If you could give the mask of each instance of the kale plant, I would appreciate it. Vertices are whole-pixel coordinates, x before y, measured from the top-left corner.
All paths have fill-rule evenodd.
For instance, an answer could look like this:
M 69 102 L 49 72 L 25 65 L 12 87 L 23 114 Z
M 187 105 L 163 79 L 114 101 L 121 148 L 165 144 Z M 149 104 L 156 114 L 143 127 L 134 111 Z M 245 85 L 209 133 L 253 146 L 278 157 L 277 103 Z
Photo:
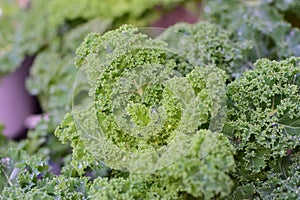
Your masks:
M 1 2 L 1 8 L 10 8 L 0 19 L 0 53 L 1 61 L 0 71 L 6 73 L 12 71 L 25 55 L 36 55 L 35 60 L 27 86 L 32 94 L 38 95 L 42 108 L 50 117 L 49 121 L 42 120 L 34 130 L 30 130 L 25 140 L 14 142 L 0 137 L 0 199 L 183 199 L 300 199 L 300 193 L 300 122 L 300 58 L 292 56 L 299 56 L 298 1 L 259 1 L 215 0 L 203 2 L 204 18 L 215 23 L 205 21 L 193 24 L 179 23 L 167 29 L 151 28 L 137 28 L 131 25 L 124 25 L 112 31 L 105 32 L 123 23 L 146 24 L 155 14 L 150 9 L 159 4 L 172 7 L 171 2 L 181 2 L 181 0 L 151 1 L 131 0 L 111 7 L 111 1 L 78 1 L 73 5 L 64 1 L 53 0 L 46 3 L 33 0 L 29 9 L 17 14 L 17 8 L 8 1 Z M 45 22 L 37 29 L 31 30 L 41 21 Z M 10 22 L 18 18 L 22 19 L 11 26 Z M 15 37 L 6 33 L 18 30 Z M 54 127 L 61 121 L 54 133 L 56 137 L 52 135 Z M 68 145 L 58 145 L 59 141 Z
M 229 194 L 232 182 L 228 174 L 234 171 L 233 151 L 228 140 L 223 134 L 219 133 L 222 120 L 218 118 L 222 110 L 222 97 L 225 87 L 226 73 L 212 64 L 205 66 L 198 66 L 188 59 L 179 62 L 173 58 L 181 54 L 167 49 L 168 45 L 164 40 L 153 39 L 144 34 L 138 32 L 138 29 L 131 26 L 124 26 L 101 36 L 94 33 L 89 35 L 77 50 L 76 64 L 83 73 L 88 83 L 88 94 L 81 96 L 80 101 L 75 98 L 73 102 L 73 110 L 66 117 L 55 133 L 63 142 L 70 140 L 73 148 L 73 164 L 82 174 L 84 169 L 89 166 L 97 166 L 103 162 L 114 170 L 128 171 L 129 177 L 134 177 L 136 172 L 141 177 L 151 176 L 145 180 L 148 186 L 146 192 L 134 194 L 133 198 L 151 198 L 152 185 L 162 185 L 165 193 L 180 199 L 187 195 L 197 197 L 210 198 Z M 121 199 L 129 196 L 131 191 L 119 191 L 108 192 L 104 190 L 96 193 L 102 197 Z M 179 69 L 184 64 L 193 66 L 189 72 L 181 73 Z M 140 187 L 133 182 L 128 183 L 126 179 L 124 183 L 132 185 L 127 187 Z M 117 182 L 123 183 L 123 179 L 111 179 L 112 183 Z M 116 187 L 106 186 L 112 190 L 120 190 Z M 207 27 L 214 26 L 210 24 L 202 24 Z M 156 177 L 154 183 L 151 177 Z
M 300 29 L 288 18 L 296 19 L 297 12 L 295 12 L 300 5 L 299 1 L 295 0 L 289 1 L 251 0 L 247 1 L 233 0 L 213 0 L 204 2 L 203 17 L 207 20 L 220 25 L 231 33 L 231 37 L 242 42 L 249 41 L 253 48 L 244 57 L 245 62 L 241 69 L 252 69 L 255 61 L 260 58 L 266 58 L 278 60 L 288 58 L 291 56 L 300 56 Z
M 226 124 L 224 128 L 224 133 L 230 138 L 236 150 L 235 160 L 237 165 L 236 183 L 240 192 L 241 188 L 247 190 L 252 189 L 246 194 L 258 195 L 256 186 L 259 188 L 260 183 L 265 190 L 267 185 L 271 191 L 283 179 L 289 179 L 294 180 L 294 190 L 299 191 L 297 179 L 298 174 L 289 172 L 290 167 L 292 171 L 299 168 L 298 158 L 300 142 L 300 109 L 299 105 L 300 99 L 300 71 L 299 58 L 292 58 L 294 57 L 279 62 L 266 59 L 258 60 L 254 65 L 256 70 L 245 72 L 241 78 L 228 85 L 228 90 L 227 94 L 229 103 Z M 262 194 L 262 189 L 258 189 L 260 195 L 264 196 L 268 194 Z M 285 196 L 285 191 L 280 194 Z M 276 174 L 275 178 L 271 174 Z M 287 195 L 291 191 L 287 191 Z M 285 187 L 284 185 L 279 187 Z

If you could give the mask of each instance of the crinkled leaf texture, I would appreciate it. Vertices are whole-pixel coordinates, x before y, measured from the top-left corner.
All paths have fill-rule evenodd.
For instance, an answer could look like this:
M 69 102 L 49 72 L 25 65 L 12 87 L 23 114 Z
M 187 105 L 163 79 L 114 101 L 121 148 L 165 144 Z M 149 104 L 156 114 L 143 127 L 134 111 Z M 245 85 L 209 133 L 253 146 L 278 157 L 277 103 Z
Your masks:
M 46 178 L 42 180 L 38 180 L 37 184 L 32 186 L 30 189 L 17 186 L 8 187 L 3 190 L 2 195 L 3 199 L 13 199 L 11 200 L 24 199 L 32 200 L 41 199 L 49 200 L 64 199 L 86 199 L 87 197 L 88 186 L 89 186 L 88 182 L 88 178 L 80 178 L 66 177 L 62 175 L 60 176 L 50 178 Z
M 0 152 L 0 199 L 7 199 L 11 200 L 26 199 L 32 200 L 41 199 L 51 200 L 58 199 L 85 199 L 88 195 L 89 183 L 89 177 L 74 177 L 67 173 L 57 176 L 51 172 L 51 166 L 49 166 L 48 157 L 46 157 L 40 153 L 36 153 L 33 157 L 29 155 L 22 149 L 20 144 L 6 141 L 6 145 L 1 145 Z
M 220 68 L 224 70 L 231 75 L 235 73 L 242 73 L 241 65 L 245 62 L 243 56 L 247 52 L 251 49 L 251 46 L 245 41 L 238 42 L 232 39 L 230 35 L 231 33 L 220 26 L 215 24 L 204 21 L 201 21 L 195 24 L 182 23 L 178 23 L 173 26 L 169 27 L 164 33 L 160 35 L 160 39 L 165 41 L 174 49 L 178 49 L 181 53 L 181 57 L 174 57 L 182 62 L 182 59 L 187 59 L 188 61 L 201 66 L 204 66 L 208 64 L 213 64 Z M 189 72 L 193 66 L 187 65 L 185 67 L 183 62 L 180 67 L 180 70 L 184 70 L 185 73 Z
M 290 159 L 291 164 L 287 167 L 286 172 L 280 171 L 275 171 L 267 175 L 268 179 L 265 181 L 261 181 L 260 185 L 257 190 L 261 198 L 266 199 L 299 199 L 300 195 L 300 164 L 299 166 L 300 161 L 300 157 L 299 150 L 298 152 L 293 154 Z
M 187 199 L 196 197 L 200 199 L 210 199 L 214 197 L 223 197 L 230 193 L 231 189 L 233 183 L 227 173 L 233 172 L 235 163 L 232 154 L 233 150 L 227 138 L 221 134 L 215 134 L 209 131 L 202 130 L 195 135 L 197 135 L 186 155 L 170 166 L 163 169 L 159 170 L 153 174 L 130 174 L 128 178 L 115 178 L 108 181 L 104 179 L 96 179 L 90 193 L 93 198 L 100 199 Z M 213 143 L 213 148 L 205 149 L 210 146 L 209 143 Z
M 288 58 L 291 56 L 300 56 L 300 30 L 287 21 L 288 16 L 293 16 L 293 18 L 300 13 L 295 12 L 300 5 L 298 0 L 278 1 L 270 0 L 250 1 L 228 0 L 211 0 L 205 2 L 203 12 L 204 18 L 225 28 L 230 32 L 233 39 L 242 42 L 249 41 L 253 48 L 243 56 L 246 62 L 244 67 L 247 69 L 253 68 L 253 63 L 260 58 L 266 58 L 278 60 Z
M 236 177 L 238 181 L 238 185 L 267 179 L 267 174 L 279 166 L 282 169 L 281 174 L 285 174 L 285 170 L 290 164 L 286 161 L 288 152 L 292 150 L 295 154 L 299 151 L 300 141 L 300 128 L 299 124 L 300 114 L 300 109 L 299 105 L 300 99 L 300 87 L 299 81 L 300 71 L 299 58 L 292 57 L 288 59 L 280 61 L 273 61 L 266 59 L 258 60 L 255 64 L 255 69 L 252 71 L 245 72 L 241 78 L 228 85 L 229 110 L 228 110 L 227 121 L 224 128 L 224 133 L 230 137 L 237 151 L 236 160 L 239 169 Z
M 102 36 L 95 33 L 89 35 L 77 50 L 76 64 L 86 77 L 89 87 L 89 91 L 84 104 L 75 104 L 71 113 L 67 115 L 60 126 L 56 129 L 55 133 L 62 142 L 70 141 L 73 148 L 73 164 L 82 174 L 87 166 L 103 162 L 113 169 L 135 172 L 148 172 L 137 175 L 147 179 L 145 186 L 126 180 L 111 180 L 106 187 L 94 194 L 105 199 L 141 198 L 141 196 L 130 196 L 132 191 L 125 192 L 122 188 L 133 188 L 135 194 L 135 187 L 147 187 L 144 193 L 139 193 L 144 198 L 153 199 L 155 192 L 163 194 L 162 198 L 169 199 L 182 194 L 208 199 L 218 196 L 224 196 L 230 193 L 232 183 L 228 173 L 234 171 L 233 149 L 226 138 L 220 133 L 212 132 L 222 130 L 222 116 L 217 115 L 222 111 L 222 102 L 218 95 L 222 96 L 226 78 L 225 72 L 213 65 L 203 66 L 197 66 L 192 62 L 188 63 L 193 66 L 190 71 L 184 73 L 180 68 L 181 64 L 190 62 L 187 58 L 179 63 L 174 60 L 174 52 L 167 51 L 168 44 L 162 40 L 149 38 L 147 35 L 139 33 L 137 28 L 126 25 L 116 30 L 108 32 Z M 146 178 L 153 176 L 157 177 L 157 182 Z M 123 185 L 119 187 L 114 186 L 114 182 Z M 129 175 L 134 177 L 134 172 Z M 163 187 L 159 189 L 156 185 Z
M 38 183 L 38 177 L 44 176 L 48 176 L 48 170 L 49 168 L 46 162 L 44 157 L 40 155 L 33 156 L 29 156 L 25 151 L 20 149 L 17 145 L 11 144 L 6 146 L 6 152 L 1 149 L 0 158 L 0 178 L 1 182 L 0 186 L 1 191 L 7 187 L 9 188 L 14 186 L 19 187 L 25 190 L 28 190 L 33 187 Z

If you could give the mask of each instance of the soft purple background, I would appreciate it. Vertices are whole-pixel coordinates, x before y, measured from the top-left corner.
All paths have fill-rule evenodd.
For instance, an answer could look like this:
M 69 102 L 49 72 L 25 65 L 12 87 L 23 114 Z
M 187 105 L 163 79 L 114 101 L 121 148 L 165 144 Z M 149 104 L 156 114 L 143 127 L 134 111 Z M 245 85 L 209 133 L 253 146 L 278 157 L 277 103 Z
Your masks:
M 28 57 L 22 64 L 15 72 L 4 77 L 0 81 L 0 123 L 5 125 L 4 134 L 5 135 L 11 138 L 15 138 L 19 137 L 24 133 L 25 129 L 24 122 L 27 117 L 36 110 L 36 104 L 34 98 L 29 95 L 26 91 L 25 86 L 25 78 L 28 74 L 29 68 L 31 66 L 33 58 Z

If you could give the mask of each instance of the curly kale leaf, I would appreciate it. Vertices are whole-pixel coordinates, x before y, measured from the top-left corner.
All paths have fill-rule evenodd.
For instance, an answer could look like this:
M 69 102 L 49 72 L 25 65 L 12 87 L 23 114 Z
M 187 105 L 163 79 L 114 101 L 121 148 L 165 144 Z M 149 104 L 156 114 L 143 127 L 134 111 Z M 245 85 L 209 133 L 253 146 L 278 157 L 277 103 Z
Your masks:
M 276 164 L 277 166 L 267 172 L 267 173 L 263 179 L 257 177 L 257 178 L 254 182 L 246 183 L 242 184 L 235 188 L 232 192 L 226 199 L 299 199 L 300 195 L 299 180 L 300 180 L 299 171 L 300 173 L 299 164 L 299 152 L 292 155 L 281 160 L 281 162 Z
M 70 142 L 70 144 L 72 148 L 72 159 L 71 164 L 74 169 L 80 174 L 84 174 L 85 170 L 89 167 L 94 167 L 92 166 L 98 165 L 98 163 L 94 157 L 87 149 L 83 143 L 82 139 L 80 139 L 80 135 L 76 129 L 75 123 L 73 117 L 69 114 L 67 114 L 63 120 L 63 121 L 60 126 L 57 127 L 54 134 L 63 144 Z
M 91 31 L 102 33 L 110 26 L 111 22 L 98 19 L 94 19 L 75 28 L 65 33 L 61 40 L 56 40 L 52 42 L 51 47 L 37 55 L 30 72 L 30 77 L 26 80 L 27 88 L 32 95 L 38 96 L 41 107 L 49 120 L 43 121 L 36 126 L 34 130 L 29 130 L 28 135 L 29 139 L 25 141 L 24 147 L 30 154 L 39 151 L 43 151 L 51 156 L 51 159 L 60 162 L 62 162 L 58 160 L 70 153 L 71 149 L 68 144 L 62 145 L 60 143 L 54 135 L 53 131 L 57 125 L 63 118 L 66 112 L 70 111 L 72 106 L 72 95 L 77 96 L 72 90 L 76 74 L 76 68 L 73 62 L 74 52 L 76 48 L 87 34 Z
M 67 115 L 60 126 L 56 129 L 55 133 L 60 140 L 64 142 L 70 141 L 73 148 L 73 166 L 82 173 L 90 165 L 98 165 L 103 162 L 113 169 L 134 172 L 149 172 L 138 175 L 143 179 L 147 179 L 148 175 L 157 177 L 157 181 L 145 180 L 146 185 L 125 179 L 112 179 L 107 183 L 101 179 L 99 184 L 108 184 L 98 191 L 93 195 L 106 199 L 113 198 L 117 199 L 128 198 L 160 198 L 173 199 L 182 195 L 200 197 L 208 199 L 229 194 L 232 184 L 229 173 L 234 171 L 233 151 L 229 143 L 222 134 L 215 133 L 206 129 L 217 130 L 222 129 L 222 120 L 217 120 L 222 104 L 218 97 L 224 88 L 226 77 L 225 72 L 212 65 L 200 67 L 191 62 L 192 68 L 189 72 L 180 73 L 181 63 L 175 61 L 173 56 L 167 51 L 168 43 L 160 39 L 153 39 L 146 35 L 138 32 L 137 28 L 126 25 L 116 30 L 108 32 L 102 36 L 95 33 L 89 34 L 77 51 L 77 57 L 75 62 L 80 70 L 86 75 L 89 91 L 84 104 L 75 105 L 71 113 Z M 166 190 L 156 188 L 156 183 Z M 130 173 L 131 178 L 135 173 Z M 146 192 L 136 192 L 141 190 Z
M 157 177 L 147 175 L 143 176 L 139 175 L 132 175 L 127 178 L 118 177 L 120 178 L 114 178 L 109 180 L 100 178 L 96 178 L 91 186 L 90 193 L 90 198 L 95 199 L 101 199 L 105 200 L 114 199 L 118 200 L 127 199 L 138 199 L 153 200 L 157 199 L 170 200 L 172 199 L 177 200 L 183 199 L 182 196 L 178 196 L 177 191 L 172 191 L 165 189 L 165 185 L 162 184 Z
M 286 156 L 288 151 L 299 149 L 300 141 L 299 133 L 300 129 L 299 123 L 300 115 L 300 109 L 299 104 L 300 100 L 299 79 L 300 71 L 299 58 L 291 58 L 280 61 L 271 61 L 267 59 L 258 60 L 255 64 L 256 70 L 245 72 L 241 78 L 228 85 L 228 90 L 229 106 L 227 120 L 224 129 L 224 133 L 230 137 L 237 151 L 236 160 L 239 169 L 236 177 L 241 184 L 249 182 L 255 182 L 257 179 L 264 180 L 269 172 L 273 170 L 276 165 L 280 165 L 281 160 Z
M 86 75 L 90 86 L 89 97 L 91 101 L 82 112 L 74 110 L 72 114 L 76 118 L 78 129 L 81 133 L 81 138 L 88 145 L 89 150 L 114 166 L 120 160 L 128 160 L 131 166 L 123 166 L 127 168 L 138 167 L 134 162 L 135 156 L 140 157 L 139 153 L 151 152 L 147 155 L 159 154 L 167 148 L 172 148 L 173 143 L 169 143 L 174 139 L 180 141 L 182 137 L 189 137 L 185 134 L 193 134 L 199 127 L 209 125 L 211 118 L 216 116 L 215 108 L 220 109 L 214 103 L 217 95 L 214 87 L 224 82 L 225 77 L 223 72 L 211 66 L 206 68 L 196 67 L 188 74 L 181 74 L 175 70 L 177 66 L 176 62 L 167 54 L 167 42 L 150 38 L 146 35 L 138 33 L 138 29 L 128 26 L 124 26 L 119 29 L 109 32 L 102 36 L 98 34 L 90 34 L 78 49 L 76 62 L 78 66 Z M 128 155 L 127 151 L 138 154 Z M 153 155 L 153 159 L 163 159 Z
M 293 154 L 289 160 L 289 162 L 293 162 L 287 167 L 286 172 L 282 171 L 274 171 L 273 173 L 269 173 L 267 177 L 267 180 L 261 182 L 257 190 L 257 192 L 262 199 L 299 199 L 300 197 L 300 164 L 299 166 L 300 160 L 300 156 L 299 152 L 294 154 Z
M 300 41 L 300 30 L 297 28 L 293 28 L 291 23 L 284 18 L 284 13 L 291 8 L 291 4 L 299 4 L 298 0 L 288 1 L 272 1 L 266 0 L 258 1 L 221 0 L 205 1 L 204 8 L 204 17 L 209 20 L 220 25 L 228 30 L 231 34 L 233 38 L 239 41 L 243 41 L 247 40 L 251 42 L 254 49 L 243 57 L 249 62 L 246 67 L 251 68 L 253 67 L 251 63 L 255 62 L 257 59 L 262 58 L 276 59 L 277 60 L 300 55 L 300 46 L 298 45 Z
M 166 31 L 161 34 L 160 38 L 169 44 L 169 48 L 176 52 L 180 52 L 178 59 L 182 62 L 185 58 L 188 62 L 203 66 L 210 64 L 212 64 L 228 72 L 231 75 L 243 72 L 240 66 L 244 63 L 243 56 L 251 47 L 246 40 L 238 42 L 230 38 L 230 32 L 229 32 L 217 25 L 203 21 L 202 21 L 195 24 L 179 23 L 173 26 L 169 27 Z M 181 66 L 182 70 L 186 73 L 190 71 L 192 67 L 188 63 L 187 66 Z
M 88 178 L 78 178 L 66 177 L 62 175 L 57 177 L 49 178 L 45 178 L 38 181 L 36 185 L 29 189 L 24 188 L 16 186 L 8 187 L 3 190 L 2 195 L 3 199 L 11 199 L 16 200 L 21 198 L 26 199 L 32 200 L 39 199 L 53 200 L 58 199 L 86 199 L 89 184 L 88 183 Z
M 189 149 L 185 155 L 171 165 L 167 167 L 157 171 L 153 174 L 130 174 L 129 178 L 123 177 L 116 178 L 112 177 L 109 181 L 105 179 L 99 178 L 94 180 L 88 193 L 90 198 L 97 199 L 137 199 L 141 198 L 146 199 L 185 199 L 189 196 L 200 197 L 206 199 L 218 196 L 225 196 L 229 194 L 233 183 L 228 173 L 235 172 L 235 165 L 233 155 L 233 149 L 225 136 L 202 130 L 197 133 Z M 56 132 L 63 140 L 71 140 L 73 148 L 73 159 L 74 167 L 78 170 L 82 170 L 83 165 L 79 164 L 92 163 L 98 160 L 89 153 L 82 144 L 79 137 L 74 136 L 75 131 L 62 126 L 67 124 L 63 124 Z M 63 136 L 60 132 L 62 127 L 65 132 Z M 73 122 L 69 121 L 70 126 Z M 71 120 L 70 115 L 68 119 Z
M 128 178 L 113 178 L 108 181 L 105 179 L 95 179 L 90 192 L 92 198 L 101 199 L 187 199 L 191 198 L 208 199 L 219 197 L 223 197 L 229 194 L 233 183 L 228 174 L 229 173 L 234 171 L 235 164 L 232 154 L 233 149 L 228 140 L 223 134 L 215 134 L 209 131 L 202 130 L 198 132 L 190 147 L 186 155 L 181 158 L 171 165 L 152 174 L 130 174 Z M 208 143 L 214 143 L 213 147 Z
M 29 156 L 26 152 L 22 150 L 16 145 L 12 145 L 6 146 L 7 150 L 0 153 L 0 166 L 1 172 L 0 170 L 1 182 L 1 190 L 6 187 L 10 187 L 14 186 L 24 188 L 22 189 L 28 190 L 36 185 L 38 181 L 38 177 L 47 176 L 48 174 L 48 165 L 45 161 L 44 157 L 40 155 L 34 157 Z
M 49 166 L 48 158 L 47 158 L 40 154 L 35 154 L 34 156 L 30 156 L 16 144 L 12 143 L 10 145 L 6 145 L 7 150 L 0 153 L 0 199 L 33 199 L 31 200 L 40 199 L 47 199 L 51 200 L 58 199 L 85 199 L 88 195 L 89 185 L 88 181 L 90 177 L 72 177 L 66 173 L 63 175 L 56 176 L 51 171 L 51 166 Z
M 233 156 L 232 157 L 234 151 L 228 139 L 222 134 L 218 134 L 205 130 L 200 130 L 197 134 L 185 156 L 179 159 L 171 165 L 157 172 L 162 177 L 160 177 L 171 190 L 185 192 L 195 197 L 203 199 L 211 199 L 217 197 L 223 197 L 230 194 L 233 182 L 228 174 L 235 172 L 235 162 Z

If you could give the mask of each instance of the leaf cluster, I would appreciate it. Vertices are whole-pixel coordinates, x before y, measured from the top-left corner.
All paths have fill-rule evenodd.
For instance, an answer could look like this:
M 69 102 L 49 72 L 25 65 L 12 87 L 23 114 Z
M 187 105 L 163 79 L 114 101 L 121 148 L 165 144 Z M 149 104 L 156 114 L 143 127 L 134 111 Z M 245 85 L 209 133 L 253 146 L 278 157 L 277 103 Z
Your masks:
M 113 31 L 105 31 L 123 20 L 130 22 L 148 14 L 149 9 L 158 4 L 158 1 L 125 1 L 111 8 L 111 0 L 105 3 L 97 1 L 80 1 L 73 5 L 68 2 L 52 0 L 47 8 L 34 0 L 29 11 L 24 11 L 22 19 L 16 29 L 23 33 L 9 53 L 0 48 L 0 56 L 15 56 L 18 63 L 24 55 L 38 53 L 27 84 L 32 94 L 39 95 L 43 110 L 50 113 L 50 122 L 42 121 L 35 130 L 30 131 L 26 140 L 16 143 L 0 137 L 0 199 L 291 199 L 299 199 L 300 161 L 299 151 L 300 145 L 300 65 L 299 52 L 299 30 L 294 19 L 299 19 L 299 1 L 261 1 L 213 0 L 204 3 L 204 18 L 217 24 L 202 22 L 194 24 L 179 23 L 167 29 L 157 37 L 150 37 L 131 25 L 125 25 Z M 11 36 L 5 37 L 5 31 L 11 31 L 16 27 L 8 26 L 0 31 L 0 44 L 7 43 L 9 48 L 15 41 Z M 29 27 L 41 22 L 41 18 L 49 22 L 30 32 Z M 56 138 L 49 134 L 64 115 L 64 119 L 55 131 Z M 15 13 L 17 8 L 5 1 L 10 13 Z M 53 161 L 57 162 L 60 174 L 56 175 Z M 4 18 L 9 19 L 12 15 L 5 13 Z M 57 139 L 67 146 L 58 145 Z M 72 60 L 76 53 L 75 66 Z M 181 2 L 177 0 L 162 3 Z M 27 42 L 36 39 L 37 43 Z
M 299 79 L 300 71 L 299 58 L 292 57 L 288 59 L 280 61 L 271 61 L 267 59 L 258 60 L 254 65 L 256 70 L 245 72 L 241 78 L 228 85 L 228 109 L 226 122 L 223 132 L 230 138 L 237 152 L 235 159 L 237 166 L 236 182 L 238 192 L 242 189 L 248 190 L 246 194 L 255 195 L 258 189 L 259 196 L 266 198 L 266 194 L 262 193 L 260 187 L 270 187 L 269 190 L 273 190 L 281 181 L 283 182 L 287 179 L 296 179 L 297 175 L 288 171 L 298 168 L 297 158 L 299 151 L 300 140 L 299 133 L 300 129 L 299 122 L 300 116 L 299 107 L 300 97 L 299 88 L 300 84 Z M 290 190 L 285 190 L 280 194 L 289 196 Z M 296 191 L 300 189 L 296 187 Z M 250 192 L 251 187 L 252 193 Z
M 260 58 L 266 58 L 278 60 L 288 58 L 291 56 L 300 56 L 300 48 L 298 44 L 300 43 L 300 31 L 296 23 L 299 18 L 298 14 L 294 11 L 300 6 L 299 1 L 279 1 L 259 0 L 249 1 L 231 0 L 227 1 L 223 0 L 214 0 L 212 1 L 206 1 L 203 7 L 203 18 L 211 22 L 218 24 L 229 31 L 231 34 L 231 38 L 243 42 L 248 41 L 253 48 L 244 57 L 247 62 L 243 66 L 242 68 L 247 69 L 253 68 L 253 63 Z

